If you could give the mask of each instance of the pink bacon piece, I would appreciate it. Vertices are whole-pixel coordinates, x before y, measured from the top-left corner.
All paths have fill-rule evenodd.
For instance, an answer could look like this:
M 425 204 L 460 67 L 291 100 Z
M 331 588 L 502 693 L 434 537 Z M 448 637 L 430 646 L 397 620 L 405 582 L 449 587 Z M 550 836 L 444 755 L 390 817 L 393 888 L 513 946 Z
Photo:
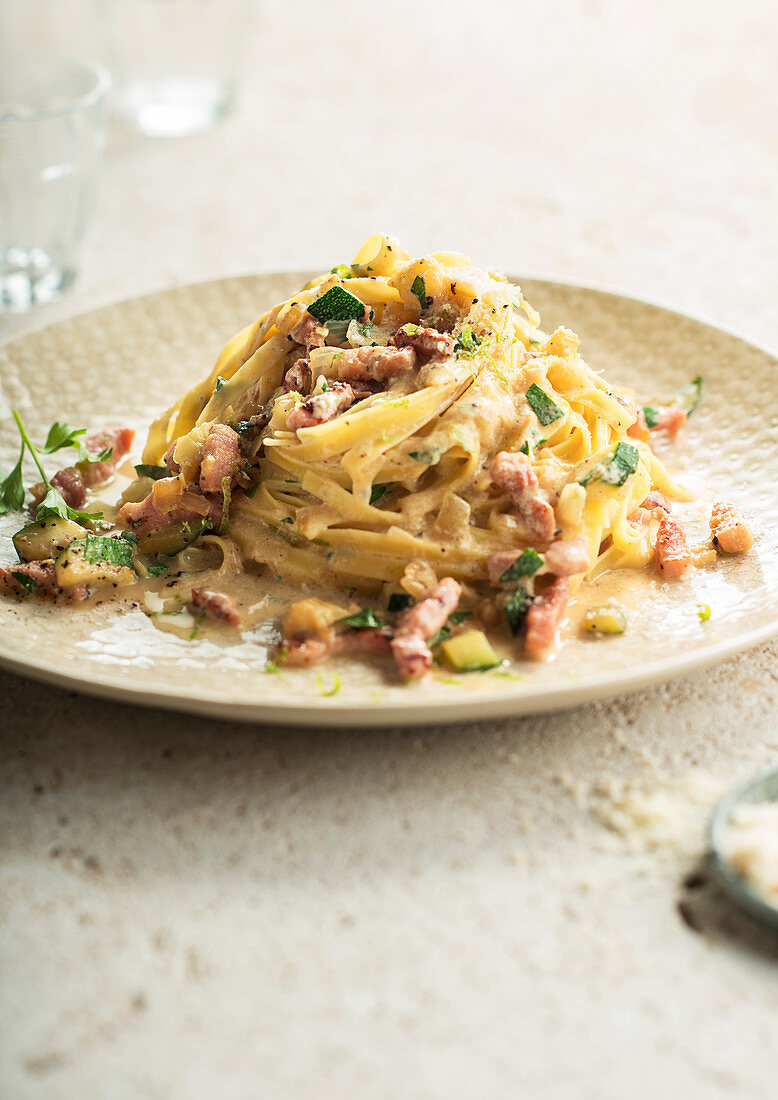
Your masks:
M 334 382 L 331 389 L 310 398 L 289 413 L 286 426 L 291 431 L 296 431 L 302 428 L 317 426 L 333 419 L 341 412 L 348 408 L 354 402 L 355 396 L 350 385 L 340 382 Z
M 235 431 L 227 425 L 215 424 L 211 428 L 203 444 L 199 478 L 199 488 L 205 493 L 225 492 L 225 478 L 229 484 L 241 468 L 239 437 Z
M 415 605 L 404 612 L 398 622 L 394 637 L 391 642 L 391 650 L 401 677 L 405 679 L 416 679 L 425 675 L 432 668 L 432 654 L 427 642 L 443 626 L 451 613 L 456 610 L 461 594 L 461 586 L 453 578 L 447 577 L 442 580 Z
M 239 626 L 241 620 L 234 597 L 206 588 L 193 588 L 191 592 L 191 603 L 194 608 L 203 610 L 207 616 L 215 621 L 224 623 L 231 626 Z
M 570 597 L 570 581 L 565 577 L 556 577 L 552 584 L 534 599 L 527 613 L 526 623 L 525 654 L 532 659 L 541 660 L 549 656 L 555 648 L 556 640 L 556 628 L 564 612 Z
M 527 456 L 520 452 L 499 452 L 491 463 L 490 474 L 493 483 L 508 493 L 515 509 L 524 522 L 532 542 L 547 542 L 553 535 L 555 528 L 555 518 L 552 506 L 538 496 L 538 481 Z
M 590 565 L 588 552 L 584 540 L 580 535 L 568 540 L 557 540 L 551 543 L 544 554 L 544 563 L 534 575 L 541 575 L 549 573 L 559 576 L 569 576 L 586 572 Z M 494 585 L 498 585 L 503 574 L 521 555 L 523 551 L 500 551 L 487 556 L 487 566 L 490 582 Z
M 659 567 L 664 576 L 671 578 L 679 578 L 685 575 L 691 567 L 691 556 L 687 543 L 685 533 L 680 523 L 671 516 L 665 513 L 660 520 L 655 549 L 656 556 Z
M 630 437 L 645 441 L 649 438 L 650 432 L 663 430 L 673 437 L 683 428 L 687 421 L 688 415 L 686 411 L 678 406 L 658 406 L 656 410 L 657 418 L 656 423 L 649 428 L 642 408 L 638 409 L 637 419 L 626 432 Z
M 714 543 L 724 553 L 733 554 L 747 552 L 753 546 L 754 537 L 743 512 L 735 506 L 726 502 L 716 502 L 713 507 L 710 519 L 710 528 Z
M 6 567 L 0 567 L 0 591 L 22 598 L 30 594 L 26 586 L 12 575 L 15 573 L 24 575 L 35 582 L 37 592 L 43 595 L 54 597 L 63 595 L 73 602 L 80 602 L 88 597 L 87 585 L 78 585 L 63 589 L 57 582 L 55 565 L 53 561 L 33 561 Z
M 347 381 L 373 381 L 384 383 L 413 370 L 417 364 L 417 356 L 412 347 L 371 347 L 365 346 L 343 352 L 335 362 L 339 379 Z
M 310 314 L 306 314 L 302 321 L 292 330 L 291 337 L 293 341 L 305 347 L 307 353 L 313 349 L 324 346 L 328 329 L 321 325 L 317 319 Z
M 141 502 L 128 502 L 119 509 L 118 519 L 141 536 L 171 523 L 199 521 L 208 517 L 216 528 L 222 519 L 223 499 L 221 494 L 204 495 L 197 487 L 184 487 L 178 477 L 158 479 L 151 491 Z
M 105 462 L 80 462 L 72 466 L 63 468 L 54 475 L 51 480 L 52 485 L 59 490 L 68 507 L 82 509 L 87 499 L 87 489 L 106 482 L 114 475 L 116 467 L 130 450 L 134 437 L 134 430 L 127 428 L 114 428 L 91 434 L 85 440 L 85 447 L 92 454 L 98 454 L 105 449 L 112 452 Z M 41 491 L 37 494 L 41 500 L 45 492 Z
M 391 338 L 391 343 L 398 348 L 408 347 L 413 349 L 420 364 L 424 364 L 435 361 L 443 361 L 448 359 L 454 354 L 454 340 L 449 334 L 443 333 L 432 327 L 422 327 L 410 325 L 401 327 Z

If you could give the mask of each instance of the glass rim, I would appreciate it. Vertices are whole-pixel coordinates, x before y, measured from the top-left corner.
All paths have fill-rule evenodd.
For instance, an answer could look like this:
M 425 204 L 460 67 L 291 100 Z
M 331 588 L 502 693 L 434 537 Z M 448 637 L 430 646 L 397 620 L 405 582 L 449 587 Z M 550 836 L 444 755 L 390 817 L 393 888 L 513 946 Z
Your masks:
M 12 60 L 21 62 L 25 60 L 63 65 L 75 66 L 93 78 L 91 87 L 81 95 L 70 97 L 65 102 L 47 107 L 37 108 L 23 108 L 5 111 L 0 103 L 0 123 L 36 121 L 68 114 L 93 106 L 101 100 L 111 88 L 112 80 L 108 69 L 99 62 L 91 60 L 75 55 L 63 55 L 27 50 L 0 48 L 0 66 Z

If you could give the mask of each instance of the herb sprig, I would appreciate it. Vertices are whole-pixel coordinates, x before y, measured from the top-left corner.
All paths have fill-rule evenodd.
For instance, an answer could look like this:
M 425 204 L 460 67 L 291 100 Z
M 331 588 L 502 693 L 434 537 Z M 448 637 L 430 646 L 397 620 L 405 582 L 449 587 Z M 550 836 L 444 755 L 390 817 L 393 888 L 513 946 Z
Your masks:
M 22 440 L 18 461 L 11 471 L 0 483 L 0 515 L 13 511 L 21 510 L 24 504 L 25 494 L 22 478 L 22 472 L 25 455 L 28 451 L 40 474 L 47 492 L 36 509 L 36 520 L 57 516 L 82 524 L 94 522 L 102 518 L 103 512 L 87 512 L 72 508 L 68 505 L 60 492 L 53 486 L 41 463 L 41 453 L 50 454 L 70 447 L 77 451 L 80 461 L 105 461 L 111 454 L 111 448 L 103 450 L 96 455 L 91 455 L 81 443 L 81 437 L 86 434 L 86 429 L 70 429 L 67 425 L 57 422 L 50 428 L 45 444 L 39 448 L 33 444 L 18 412 L 11 410 Z

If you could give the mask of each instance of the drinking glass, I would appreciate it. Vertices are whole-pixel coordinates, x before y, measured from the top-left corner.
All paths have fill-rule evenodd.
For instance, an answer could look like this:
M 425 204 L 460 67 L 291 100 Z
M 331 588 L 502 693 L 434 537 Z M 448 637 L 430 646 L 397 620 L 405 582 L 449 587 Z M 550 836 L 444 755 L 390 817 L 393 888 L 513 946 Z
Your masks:
M 231 110 L 236 96 L 244 47 L 254 5 L 252 0 L 99 0 L 103 37 L 111 58 L 116 87 L 114 110 L 120 121 L 152 137 L 183 137 L 205 132 Z
M 0 312 L 24 312 L 36 304 L 58 299 L 75 279 L 77 254 L 94 201 L 96 176 L 105 140 L 105 97 L 111 80 L 102 66 L 66 58 L 0 50 Z

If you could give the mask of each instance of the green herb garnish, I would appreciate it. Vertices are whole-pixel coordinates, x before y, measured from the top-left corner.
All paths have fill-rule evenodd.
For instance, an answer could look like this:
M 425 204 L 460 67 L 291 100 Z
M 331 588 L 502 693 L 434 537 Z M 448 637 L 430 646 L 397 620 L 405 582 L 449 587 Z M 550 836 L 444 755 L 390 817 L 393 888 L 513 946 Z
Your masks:
M 519 585 L 510 597 L 504 606 L 504 611 L 508 625 L 512 635 L 517 635 L 523 626 L 532 600 L 523 585 Z
M 376 628 L 380 628 L 384 625 L 377 617 L 374 611 L 370 608 L 366 608 L 359 612 L 336 621 L 355 629 Z
M 707 622 L 711 617 L 711 609 L 709 605 L 705 604 L 697 604 L 697 611 L 698 617 L 701 623 Z
M 534 382 L 528 389 L 526 393 L 527 400 L 541 424 L 545 426 L 564 416 L 564 410 L 557 405 L 552 398 Z
M 84 560 L 90 564 L 102 562 L 108 562 L 133 569 L 133 545 L 124 538 L 112 536 L 103 536 L 88 534 L 83 543 L 84 549 Z
M 97 453 L 91 453 L 86 449 L 81 441 L 81 437 L 85 436 L 87 429 L 70 429 L 68 425 L 56 421 L 50 429 L 45 443 L 40 450 L 45 453 L 50 454 L 62 449 L 72 448 L 77 450 L 79 462 L 93 463 L 106 461 L 112 455 L 112 448 L 106 448 Z
M 424 280 L 419 274 L 414 279 L 411 285 L 411 293 L 415 295 L 419 300 L 421 309 L 424 310 L 427 305 L 427 299 L 426 288 Z
M 32 577 L 22 571 L 12 570 L 10 572 L 11 577 L 19 583 L 23 588 L 25 597 L 33 595 L 37 589 L 38 585 L 37 581 Z
M 472 612 L 468 611 L 454 611 L 449 617 L 448 621 L 453 624 L 457 625 L 465 621 L 471 617 Z
M 477 336 L 473 331 L 470 325 L 465 325 L 455 341 L 454 349 L 455 357 L 458 359 L 462 357 L 470 358 L 474 355 L 482 341 L 482 337 Z
M 161 562 L 153 562 L 148 567 L 149 574 L 155 577 L 163 575 L 168 572 L 169 566 Z
M 428 465 L 436 465 L 440 460 L 442 453 L 440 447 L 435 446 L 420 451 L 408 452 L 411 458 L 420 463 Z
M 166 466 L 150 464 L 136 464 L 134 467 L 138 477 L 148 477 L 154 480 L 158 480 L 172 476 L 171 470 Z
M 447 626 L 443 626 L 428 640 L 427 644 L 430 649 L 435 649 L 451 637 L 451 630 Z
M 691 415 L 695 410 L 701 398 L 703 380 L 701 376 L 699 375 L 694 377 L 690 383 L 678 391 L 675 399 L 676 403 L 687 413 L 687 417 Z
M 331 320 L 359 320 L 363 317 L 365 310 L 364 304 L 354 295 L 340 286 L 335 286 L 307 307 L 310 314 L 323 324 Z
M 531 548 L 526 548 L 517 558 L 503 573 L 499 579 L 501 583 L 508 583 L 519 580 L 522 578 L 531 576 L 539 570 L 543 564 L 543 557 Z
M 352 278 L 352 273 L 350 265 L 341 264 L 331 269 L 330 274 L 335 274 L 341 279 Z
M 371 489 L 370 499 L 369 503 L 373 505 L 385 495 L 388 490 L 387 485 L 373 485 Z
M 530 451 L 529 441 L 525 440 L 519 449 L 521 453 L 525 454 L 529 457 Z
M 102 461 L 110 455 L 111 449 L 101 451 L 99 455 L 90 455 L 79 441 L 79 437 L 85 433 L 86 429 L 69 429 L 67 425 L 56 423 L 50 428 L 45 446 L 39 449 L 32 443 L 17 410 L 11 410 L 21 437 L 21 446 L 18 461 L 11 471 L 0 482 L 0 515 L 23 508 L 25 494 L 22 479 L 22 470 L 25 453 L 29 452 L 40 474 L 47 492 L 36 512 L 36 521 L 57 515 L 83 525 L 102 518 L 102 512 L 89 513 L 69 507 L 59 491 L 53 487 L 41 463 L 40 452 L 50 453 L 68 447 L 75 448 L 84 461 Z
M 624 484 L 629 476 L 636 472 L 639 461 L 639 453 L 636 447 L 619 441 L 616 447 L 612 457 L 609 461 L 596 465 L 579 483 L 586 488 L 592 480 L 600 480 L 607 484 L 618 487 Z
M 415 601 L 409 594 L 402 592 L 395 592 L 390 594 L 386 610 L 390 613 L 397 613 L 402 611 L 413 605 Z
M 659 411 L 657 407 L 653 406 L 643 406 L 642 409 L 645 421 L 648 429 L 653 429 L 659 424 Z

